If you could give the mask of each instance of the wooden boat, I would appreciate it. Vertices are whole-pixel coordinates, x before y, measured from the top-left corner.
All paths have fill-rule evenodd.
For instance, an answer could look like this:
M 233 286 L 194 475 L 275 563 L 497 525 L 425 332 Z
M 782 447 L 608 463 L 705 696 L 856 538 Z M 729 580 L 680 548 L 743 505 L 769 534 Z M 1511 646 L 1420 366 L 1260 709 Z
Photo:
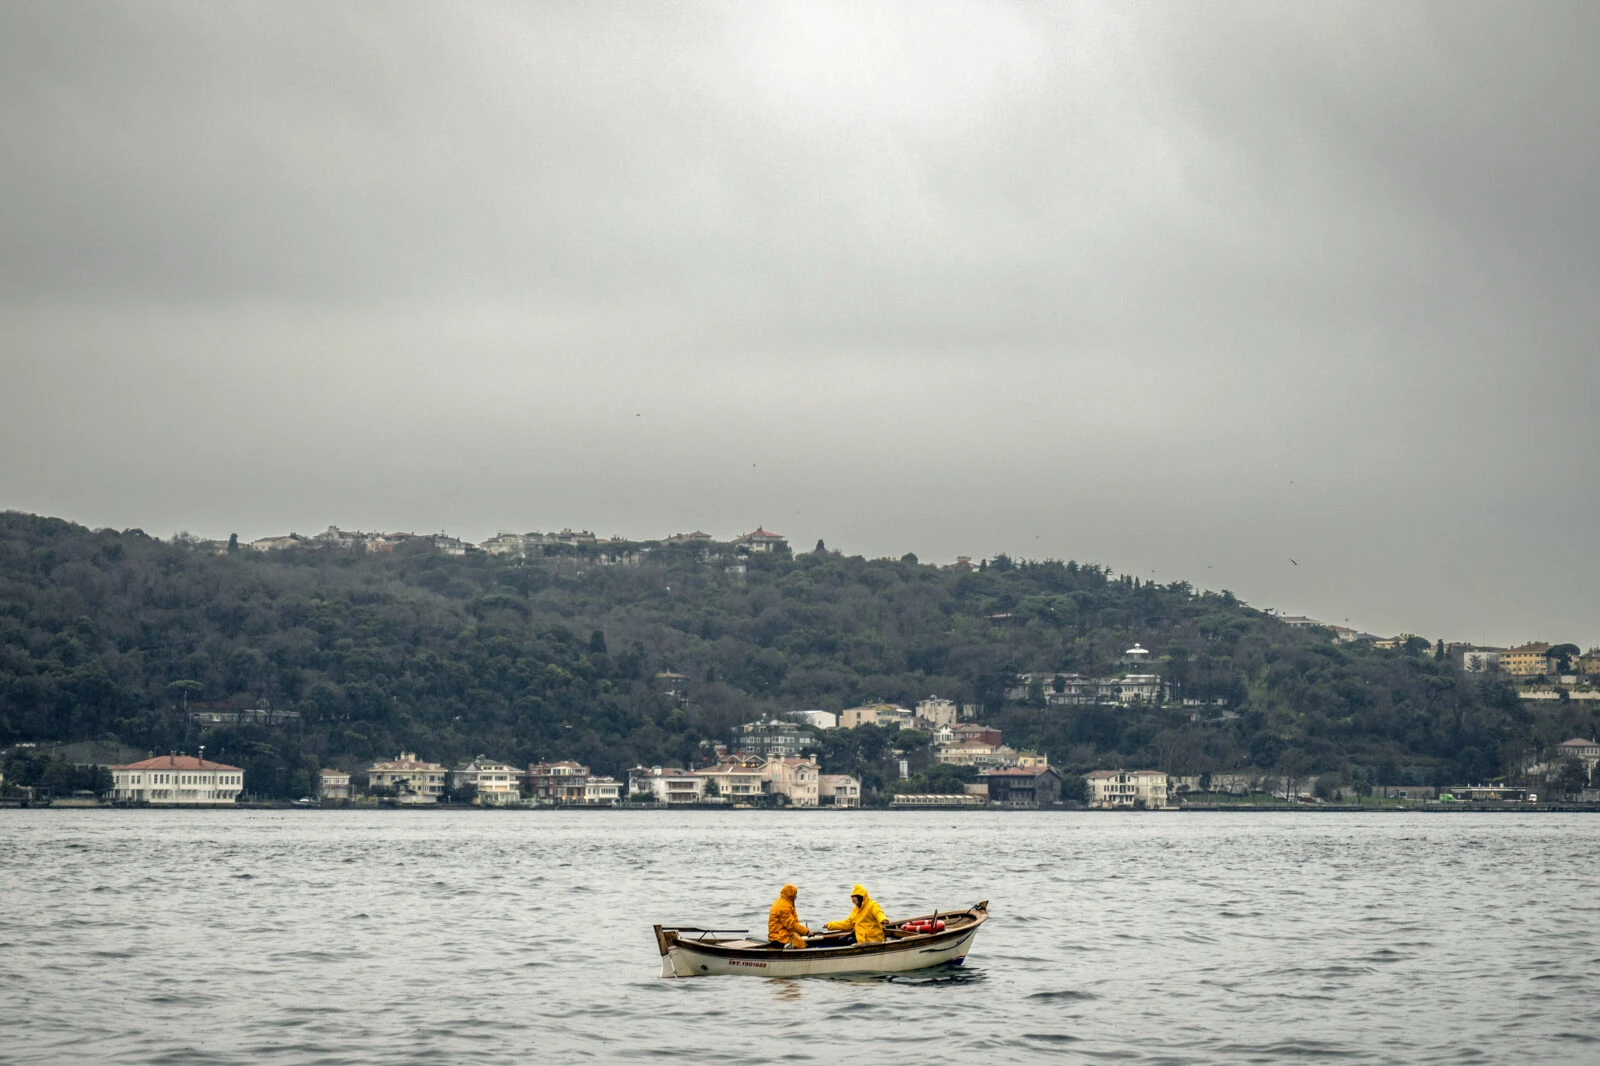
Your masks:
M 844 934 L 832 933 L 808 937 L 806 949 L 769 947 L 766 940 L 753 940 L 746 937 L 720 938 L 718 934 L 732 931 L 683 926 L 653 926 L 662 962 L 661 977 L 684 977 L 735 974 L 780 977 L 873 973 L 898 973 L 963 963 L 987 914 L 987 900 L 965 910 L 936 912 L 885 924 L 886 941 L 880 944 L 845 944 Z M 942 930 L 932 932 L 916 931 L 916 927 L 929 921 L 945 923 Z

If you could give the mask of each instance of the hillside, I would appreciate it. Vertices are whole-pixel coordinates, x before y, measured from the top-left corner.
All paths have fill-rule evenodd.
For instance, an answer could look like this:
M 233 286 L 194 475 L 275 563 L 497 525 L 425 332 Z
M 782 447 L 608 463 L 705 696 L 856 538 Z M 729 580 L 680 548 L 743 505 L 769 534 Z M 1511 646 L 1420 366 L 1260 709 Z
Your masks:
M 0 742 L 105 740 L 152 750 L 195 749 L 245 766 L 253 793 L 304 795 L 318 766 L 350 766 L 406 748 L 443 762 L 483 752 L 515 762 L 572 757 L 614 774 L 636 764 L 689 762 L 702 740 L 726 740 L 734 724 L 780 710 L 847 707 L 871 699 L 909 703 L 933 693 L 977 704 L 1013 745 L 1037 747 L 1066 769 L 1149 764 L 1180 773 L 1280 767 L 1387 783 L 1418 777 L 1484 778 L 1595 723 L 1565 703 L 1528 711 L 1505 686 L 1465 680 L 1429 654 L 1332 645 L 1325 632 L 1293 630 L 1229 595 L 1115 576 L 1100 566 L 998 559 L 973 573 L 823 552 L 749 558 L 740 574 L 693 546 L 657 545 L 634 566 L 606 565 L 570 546 L 530 560 L 438 554 L 420 545 L 388 554 L 319 549 L 214 554 L 131 531 L 90 530 L 59 519 L 0 514 Z M 1227 717 L 1212 709 L 1045 708 L 1005 702 L 1005 690 L 1023 670 L 1107 674 L 1134 641 L 1154 651 L 1157 668 L 1192 699 L 1226 699 Z M 824 748 L 825 760 L 863 772 L 873 787 L 883 786 L 884 743 L 847 744 L 835 736 Z M 186 710 L 266 706 L 299 713 L 288 722 L 200 727 Z M 651 679 L 664 670 L 687 676 L 687 702 L 673 698 Z

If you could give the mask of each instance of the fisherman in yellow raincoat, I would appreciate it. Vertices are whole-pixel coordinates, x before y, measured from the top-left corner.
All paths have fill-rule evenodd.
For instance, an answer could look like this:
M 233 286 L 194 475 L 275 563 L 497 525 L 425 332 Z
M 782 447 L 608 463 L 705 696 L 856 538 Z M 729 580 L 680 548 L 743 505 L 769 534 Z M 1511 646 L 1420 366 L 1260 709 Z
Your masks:
M 827 922 L 825 928 L 832 930 L 851 930 L 854 942 L 864 944 L 885 942 L 884 923 L 886 919 L 883 911 L 876 901 L 870 898 L 865 888 L 859 883 L 852 888 L 851 898 L 854 908 L 847 918 L 841 921 Z
M 799 922 L 795 905 L 798 889 L 792 884 L 785 884 L 782 888 L 778 899 L 771 905 L 768 924 L 769 946 L 785 946 L 802 949 L 807 946 L 804 938 L 811 931 Z

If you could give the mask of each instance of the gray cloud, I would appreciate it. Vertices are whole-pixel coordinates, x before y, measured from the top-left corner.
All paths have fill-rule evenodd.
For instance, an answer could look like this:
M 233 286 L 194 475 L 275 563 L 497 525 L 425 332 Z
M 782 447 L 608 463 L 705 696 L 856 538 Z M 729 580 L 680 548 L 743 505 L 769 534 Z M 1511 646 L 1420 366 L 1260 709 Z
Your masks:
M 572 525 L 650 536 L 695 525 L 731 535 L 757 523 L 864 553 L 1071 555 L 1380 630 L 1491 640 L 1600 637 L 1580 593 L 1600 574 L 1587 533 L 1600 514 L 1593 478 L 1597 256 L 1597 74 L 1585 51 L 1600 22 L 1588 4 L 704 6 L 9 4 L 0 16 L 0 376 L 0 504 L 102 523 L 249 535 L 338 524 L 465 532 Z

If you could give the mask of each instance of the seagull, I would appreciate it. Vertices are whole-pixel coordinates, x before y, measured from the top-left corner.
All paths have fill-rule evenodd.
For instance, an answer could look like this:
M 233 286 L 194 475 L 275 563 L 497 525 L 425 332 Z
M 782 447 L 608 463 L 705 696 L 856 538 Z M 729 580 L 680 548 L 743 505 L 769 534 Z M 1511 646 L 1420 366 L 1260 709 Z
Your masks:
M 1292 558 L 1291 557 L 1289 561 L 1290 561 L 1292 565 L 1297 566 L 1299 566 L 1298 565 L 1297 561 Z

